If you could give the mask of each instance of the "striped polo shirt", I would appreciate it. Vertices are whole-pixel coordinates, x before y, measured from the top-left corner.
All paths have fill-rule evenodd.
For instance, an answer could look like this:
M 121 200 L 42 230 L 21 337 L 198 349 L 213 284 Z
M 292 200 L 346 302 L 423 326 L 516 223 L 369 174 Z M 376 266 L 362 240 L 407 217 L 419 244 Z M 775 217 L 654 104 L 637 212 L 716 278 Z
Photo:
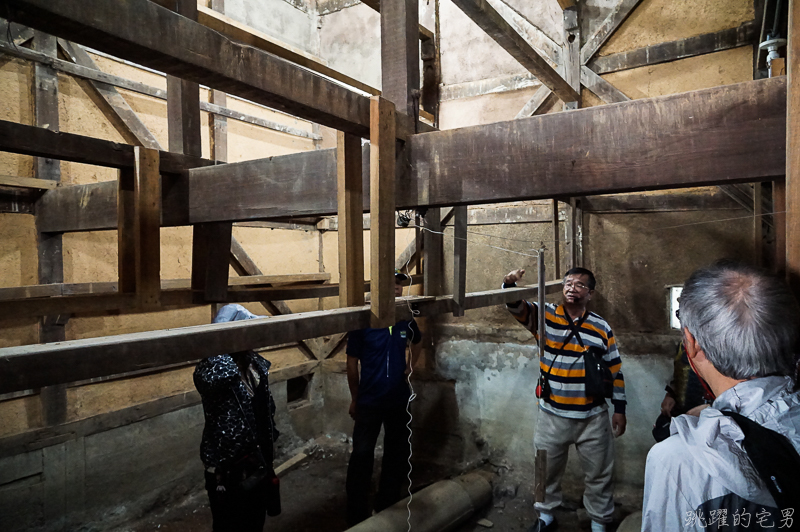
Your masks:
M 583 354 L 585 350 L 592 346 L 600 348 L 604 353 L 603 358 L 611 371 L 614 381 L 612 401 L 616 413 L 625 414 L 626 402 L 623 375 L 621 371 L 621 361 L 613 333 L 607 322 L 597 314 L 590 312 L 578 331 L 585 347 L 581 346 L 576 334 L 563 346 L 571 331 L 569 323 L 570 318 L 563 306 L 547 303 L 545 319 L 546 327 L 546 339 L 544 352 L 540 357 L 541 372 L 548 376 L 551 392 L 550 397 L 540 399 L 540 407 L 551 413 L 563 417 L 581 419 L 588 418 L 608 409 L 605 398 L 586 397 L 585 388 L 585 366 Z M 508 309 L 514 317 L 537 337 L 537 305 L 524 300 L 507 304 Z

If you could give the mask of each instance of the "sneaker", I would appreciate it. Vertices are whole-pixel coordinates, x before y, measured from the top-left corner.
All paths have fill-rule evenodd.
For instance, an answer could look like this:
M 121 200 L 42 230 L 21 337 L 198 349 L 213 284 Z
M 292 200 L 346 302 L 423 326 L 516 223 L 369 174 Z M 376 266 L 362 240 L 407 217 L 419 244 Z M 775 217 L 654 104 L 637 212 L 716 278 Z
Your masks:
M 547 526 L 544 521 L 540 519 L 529 528 L 526 532 L 552 532 L 556 530 L 558 525 L 556 518 Z

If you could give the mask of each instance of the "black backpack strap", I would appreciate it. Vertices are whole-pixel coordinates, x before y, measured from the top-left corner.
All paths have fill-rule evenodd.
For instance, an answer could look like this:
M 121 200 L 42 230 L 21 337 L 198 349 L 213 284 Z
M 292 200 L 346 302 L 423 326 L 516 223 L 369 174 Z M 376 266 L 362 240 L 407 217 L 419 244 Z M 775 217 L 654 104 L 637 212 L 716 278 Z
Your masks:
M 740 428 L 744 435 L 743 446 L 753 466 L 766 485 L 776 503 L 780 509 L 787 509 L 795 505 L 800 498 L 800 455 L 787 437 L 756 422 L 736 412 L 722 411 L 724 415 L 734 420 Z

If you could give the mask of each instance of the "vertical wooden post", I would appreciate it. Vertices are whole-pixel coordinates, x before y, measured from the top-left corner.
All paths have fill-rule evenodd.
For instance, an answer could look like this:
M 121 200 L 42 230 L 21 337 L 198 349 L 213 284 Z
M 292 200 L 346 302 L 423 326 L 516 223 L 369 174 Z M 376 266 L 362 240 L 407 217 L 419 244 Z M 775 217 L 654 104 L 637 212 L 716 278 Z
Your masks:
M 546 312 L 544 312 L 546 301 L 546 272 L 544 248 L 540 248 L 538 253 L 537 262 L 538 266 L 537 271 L 538 288 L 537 295 L 537 299 L 538 311 L 537 316 L 538 320 L 537 329 L 539 336 L 539 349 L 543 350 L 546 342 L 546 336 L 544 333 L 546 330 L 546 319 L 545 321 Z
M 786 224 L 785 234 L 786 252 L 786 270 L 789 283 L 796 296 L 800 296 L 800 1 L 792 0 L 789 4 L 787 63 L 787 153 L 785 186 Z
M 441 208 L 429 208 L 425 217 L 425 226 L 428 230 L 424 231 L 423 238 L 424 260 L 423 264 L 424 278 L 424 295 L 441 295 L 442 291 L 443 265 L 443 245 L 441 217 Z
M 754 185 L 753 223 L 753 239 L 754 263 L 760 267 L 763 266 L 763 251 L 764 241 L 763 237 L 764 233 L 763 224 L 763 211 L 762 194 L 763 190 L 761 182 L 756 182 Z
M 215 114 L 211 114 L 209 118 L 212 118 L 210 125 L 211 133 L 210 139 L 211 143 L 211 157 L 214 161 L 223 162 L 228 162 L 227 137 L 227 117 Z M 213 104 L 225 107 L 227 102 L 227 98 L 225 93 L 217 90 L 212 90 L 210 99 Z
M 396 139 L 395 116 L 395 107 L 392 102 L 380 96 L 375 96 L 371 98 L 370 119 L 370 221 L 371 265 L 370 285 L 371 299 L 371 327 L 376 328 L 388 327 L 395 324 L 394 267 L 395 227 L 394 219 L 395 205 L 395 143 Z
M 415 269 L 417 275 L 421 275 L 423 273 L 422 266 L 422 258 L 424 246 L 423 241 L 424 243 L 421 226 L 422 222 L 422 218 L 418 212 L 416 212 L 414 221 L 415 225 L 415 247 L 416 251 L 414 255 L 414 259 L 413 264 L 409 267 Z
M 136 267 L 136 234 L 135 201 L 136 203 L 135 173 L 133 169 L 121 169 L 118 176 L 117 200 L 118 266 L 118 292 L 123 293 L 135 293 L 137 276 Z
M 159 151 L 138 146 L 134 147 L 135 157 L 134 179 L 135 201 L 134 205 L 136 293 L 138 302 L 141 308 L 152 308 L 160 306 L 160 264 L 161 186 L 159 170 Z
M 775 274 L 782 277 L 786 275 L 786 217 L 785 213 L 786 207 L 786 197 L 785 180 L 776 181 L 772 183 L 773 222 L 775 233 L 774 266 L 773 266 Z
M 464 307 L 466 287 L 467 247 L 467 224 L 468 210 L 467 206 L 458 206 L 454 208 L 454 267 L 453 298 L 456 305 L 454 312 L 454 316 L 464 316 Z
M 339 307 L 360 306 L 364 304 L 364 271 L 362 163 L 361 137 L 340 131 L 337 134 L 337 180 L 338 220 L 339 286 Z M 372 230 L 377 232 L 376 221 L 371 214 Z
M 385 0 L 380 4 L 381 24 L 382 96 L 394 104 L 397 112 L 413 117 L 417 114 L 418 97 L 413 94 L 420 89 L 419 18 L 419 9 L 417 0 Z
M 560 244 L 559 211 L 558 200 L 553 198 L 552 203 L 552 226 L 553 232 L 554 264 L 554 279 L 560 278 Z
M 580 206 L 580 201 L 576 198 L 570 198 L 570 230 L 571 234 L 570 245 L 570 268 L 578 267 L 582 266 L 582 210 Z
M 37 61 L 34 65 L 34 83 L 33 90 L 34 112 L 34 122 L 36 126 L 44 127 L 52 131 L 59 131 L 58 93 L 58 78 L 56 72 L 50 67 Z M 64 283 L 63 269 L 62 233 L 46 233 L 37 231 L 38 263 L 38 282 L 42 284 Z M 67 410 L 66 385 L 57 385 L 41 388 L 39 398 L 41 403 L 43 424 L 48 427 L 66 421 Z M 65 327 L 69 316 L 46 316 L 41 318 L 39 325 L 39 343 L 57 342 L 66 340 Z M 60 161 L 46 158 L 34 157 L 33 162 L 34 177 L 59 182 L 61 177 Z M 57 54 L 57 41 L 55 37 L 35 30 L 32 49 L 55 58 Z
M 564 49 L 562 53 L 563 67 L 563 77 L 570 85 L 574 89 L 580 94 L 581 90 L 580 83 L 581 76 L 580 47 L 580 31 L 578 7 L 579 6 L 575 5 L 569 8 L 563 10 Z M 567 109 L 574 109 L 580 107 L 581 103 L 580 99 L 575 102 L 565 102 Z

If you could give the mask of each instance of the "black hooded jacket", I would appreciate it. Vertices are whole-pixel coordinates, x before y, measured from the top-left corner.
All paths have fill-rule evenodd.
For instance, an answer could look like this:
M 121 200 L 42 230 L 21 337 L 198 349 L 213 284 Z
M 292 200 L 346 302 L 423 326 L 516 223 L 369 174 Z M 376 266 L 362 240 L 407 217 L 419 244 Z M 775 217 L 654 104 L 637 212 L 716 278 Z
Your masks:
M 228 354 L 213 356 L 203 360 L 197 365 L 194 374 L 194 383 L 201 396 L 205 418 L 205 424 L 201 445 L 201 459 L 206 467 L 227 468 L 256 450 L 259 445 L 267 465 L 271 465 L 273 457 L 273 443 L 279 434 L 274 423 L 275 405 L 269 390 L 268 381 L 269 361 L 251 351 L 245 354 L 258 376 L 258 382 L 252 397 L 242 380 L 239 369 L 232 356 Z

